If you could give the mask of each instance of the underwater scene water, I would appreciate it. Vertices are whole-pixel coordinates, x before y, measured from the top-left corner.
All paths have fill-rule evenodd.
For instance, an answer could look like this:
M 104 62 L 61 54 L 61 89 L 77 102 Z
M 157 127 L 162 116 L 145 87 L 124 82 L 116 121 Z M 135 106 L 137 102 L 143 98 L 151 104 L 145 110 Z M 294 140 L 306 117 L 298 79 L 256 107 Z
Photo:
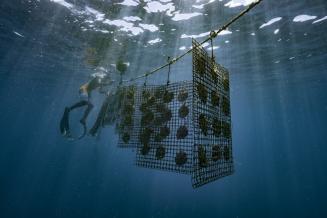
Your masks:
M 118 136 L 113 125 L 102 128 L 97 136 L 93 137 L 88 135 L 81 140 L 69 141 L 60 134 L 59 123 L 65 107 L 74 104 L 79 98 L 79 88 L 101 69 L 107 70 L 117 82 L 119 78 L 115 65 L 121 59 L 127 68 L 124 76 L 125 80 L 141 75 L 167 62 L 167 57 L 175 57 L 192 47 L 192 38 L 201 41 L 208 37 L 211 30 L 216 30 L 250 4 L 251 0 L 0 0 L 0 122 L 1 126 L 0 157 L 0 216 L 4 218 L 19 217 L 142 217 L 147 218 L 192 217 L 327 217 L 327 70 L 327 2 L 323 0 L 292 0 L 274 1 L 264 0 L 240 19 L 218 35 L 211 46 L 209 42 L 203 45 L 210 55 L 213 50 L 216 61 L 229 70 L 234 173 L 195 189 L 191 185 L 190 176 L 177 173 L 135 166 L 135 149 L 124 149 L 117 147 Z M 170 82 L 188 81 L 192 79 L 192 55 L 190 54 L 171 67 Z M 87 124 L 94 122 L 105 96 L 95 90 L 92 96 L 93 109 L 87 119 Z M 165 84 L 167 79 L 167 68 L 147 78 L 147 84 Z M 139 79 L 136 84 L 143 85 L 145 79 Z

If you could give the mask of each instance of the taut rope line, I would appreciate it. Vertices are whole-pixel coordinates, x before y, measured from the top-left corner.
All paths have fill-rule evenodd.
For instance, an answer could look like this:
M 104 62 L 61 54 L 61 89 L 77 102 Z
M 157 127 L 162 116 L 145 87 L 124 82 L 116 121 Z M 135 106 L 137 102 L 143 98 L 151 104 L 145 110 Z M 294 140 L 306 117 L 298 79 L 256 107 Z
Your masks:
M 208 38 L 207 38 L 199 44 L 201 45 L 218 36 L 219 33 L 226 29 L 237 20 L 248 12 L 257 5 L 263 1 L 261 0 L 257 0 L 252 3 L 245 9 L 239 14 L 231 19 L 231 20 L 217 30 L 215 30 L 211 31 L 211 32 Z M 174 58 L 169 60 L 169 62 L 161 66 L 150 71 L 145 73 L 142 75 L 124 81 L 124 83 L 129 82 L 130 82 L 146 77 L 153 74 L 166 67 L 170 67 L 170 66 L 178 61 L 188 54 L 192 52 L 194 48 L 191 48 L 184 53 Z

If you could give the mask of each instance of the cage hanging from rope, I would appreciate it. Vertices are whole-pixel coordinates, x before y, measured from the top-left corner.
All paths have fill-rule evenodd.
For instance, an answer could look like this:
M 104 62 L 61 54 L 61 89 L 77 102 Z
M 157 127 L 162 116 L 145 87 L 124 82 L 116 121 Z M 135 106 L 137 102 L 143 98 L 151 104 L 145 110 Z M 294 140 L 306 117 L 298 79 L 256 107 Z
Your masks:
M 136 148 L 136 162 L 137 166 L 192 175 L 192 187 L 198 187 L 222 177 L 232 174 L 234 170 L 232 154 L 231 123 L 229 88 L 229 74 L 227 70 L 218 64 L 214 60 L 203 48 L 200 43 L 193 40 L 192 65 L 192 80 L 172 83 L 168 82 L 164 85 L 149 85 L 137 86 L 133 85 L 123 87 L 124 93 L 122 101 L 119 125 L 119 147 Z
M 192 178 L 192 186 L 195 188 L 234 173 L 232 150 L 231 121 L 229 87 L 229 74 L 227 70 L 215 62 L 213 54 L 209 57 L 202 45 L 210 40 L 212 47 L 212 39 L 261 2 L 263 0 L 256 0 L 217 30 L 211 31 L 209 37 L 200 43 L 193 40 L 191 49 L 172 59 L 168 59 L 167 63 L 140 76 L 124 81 L 120 80 L 120 87 L 115 96 L 120 98 L 115 98 L 112 105 L 110 101 L 113 97 L 108 97 L 102 107 L 96 122 L 92 129 L 96 133 L 99 128 L 117 121 L 116 129 L 119 134 L 119 147 L 125 147 L 136 148 L 136 162 L 138 166 L 190 174 Z M 170 83 L 170 66 L 192 52 L 193 56 L 192 73 L 192 80 L 176 83 Z M 147 86 L 146 81 L 143 87 L 133 85 L 129 86 L 123 85 L 151 75 L 169 66 L 167 85 L 157 86 Z

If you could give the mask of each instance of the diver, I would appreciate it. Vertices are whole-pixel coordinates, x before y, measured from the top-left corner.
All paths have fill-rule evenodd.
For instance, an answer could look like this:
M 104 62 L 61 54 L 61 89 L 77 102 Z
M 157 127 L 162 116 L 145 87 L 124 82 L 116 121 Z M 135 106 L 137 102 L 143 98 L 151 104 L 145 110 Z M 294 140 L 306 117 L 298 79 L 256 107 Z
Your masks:
M 86 120 L 88 116 L 93 108 L 93 105 L 91 101 L 91 94 L 93 90 L 99 89 L 101 93 L 103 89 L 103 88 L 110 85 L 114 82 L 107 73 L 97 73 L 92 75 L 95 76 L 89 81 L 81 86 L 79 90 L 80 100 L 80 101 L 76 103 L 69 107 L 66 107 L 62 118 L 60 124 L 60 128 L 61 134 L 65 137 L 72 139 L 73 137 L 71 134 L 69 124 L 69 113 L 73 110 L 82 107 L 86 107 L 83 116 L 80 120 L 80 122 L 84 129 L 84 133 L 77 138 L 79 139 L 85 136 L 87 130 L 86 125 Z

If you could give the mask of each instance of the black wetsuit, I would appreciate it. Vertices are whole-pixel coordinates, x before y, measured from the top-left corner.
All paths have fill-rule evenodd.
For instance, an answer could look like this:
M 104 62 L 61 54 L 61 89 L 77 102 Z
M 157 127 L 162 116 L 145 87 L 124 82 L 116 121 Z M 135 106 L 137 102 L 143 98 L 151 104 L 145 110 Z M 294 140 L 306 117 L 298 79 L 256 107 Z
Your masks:
M 82 100 L 69 107 L 69 111 L 80 107 L 87 106 L 87 107 L 84 112 L 82 119 L 80 121 L 84 126 L 86 121 L 86 120 L 90 112 L 93 108 L 93 104 L 88 100 Z
M 94 78 L 86 84 L 85 83 L 87 95 L 87 99 L 84 99 L 80 101 L 69 107 L 69 110 L 72 110 L 81 107 L 87 106 L 87 107 L 81 120 L 79 121 L 84 125 L 89 114 L 93 108 L 93 105 L 90 100 L 91 94 L 91 92 L 95 89 L 100 87 L 101 85 L 101 83 L 97 77 L 95 78 Z
M 87 83 L 81 86 L 80 91 L 81 97 L 83 93 L 84 94 L 86 99 L 81 100 L 78 102 L 69 107 L 66 107 L 64 114 L 61 120 L 60 127 L 61 132 L 64 136 L 69 137 L 73 137 L 70 135 L 69 118 L 69 112 L 77 108 L 83 107 L 86 106 L 83 116 L 80 121 L 80 122 L 84 127 L 85 131 L 86 129 L 86 120 L 89 114 L 93 108 L 93 105 L 90 100 L 92 91 L 106 84 L 102 82 L 99 78 L 96 77 Z M 101 120 L 98 116 L 97 120 L 91 129 L 90 132 L 91 135 L 95 135 L 98 129 L 101 125 L 103 117 Z M 99 113 L 103 115 L 106 110 L 105 109 L 107 104 L 104 104 L 101 109 L 102 113 Z

